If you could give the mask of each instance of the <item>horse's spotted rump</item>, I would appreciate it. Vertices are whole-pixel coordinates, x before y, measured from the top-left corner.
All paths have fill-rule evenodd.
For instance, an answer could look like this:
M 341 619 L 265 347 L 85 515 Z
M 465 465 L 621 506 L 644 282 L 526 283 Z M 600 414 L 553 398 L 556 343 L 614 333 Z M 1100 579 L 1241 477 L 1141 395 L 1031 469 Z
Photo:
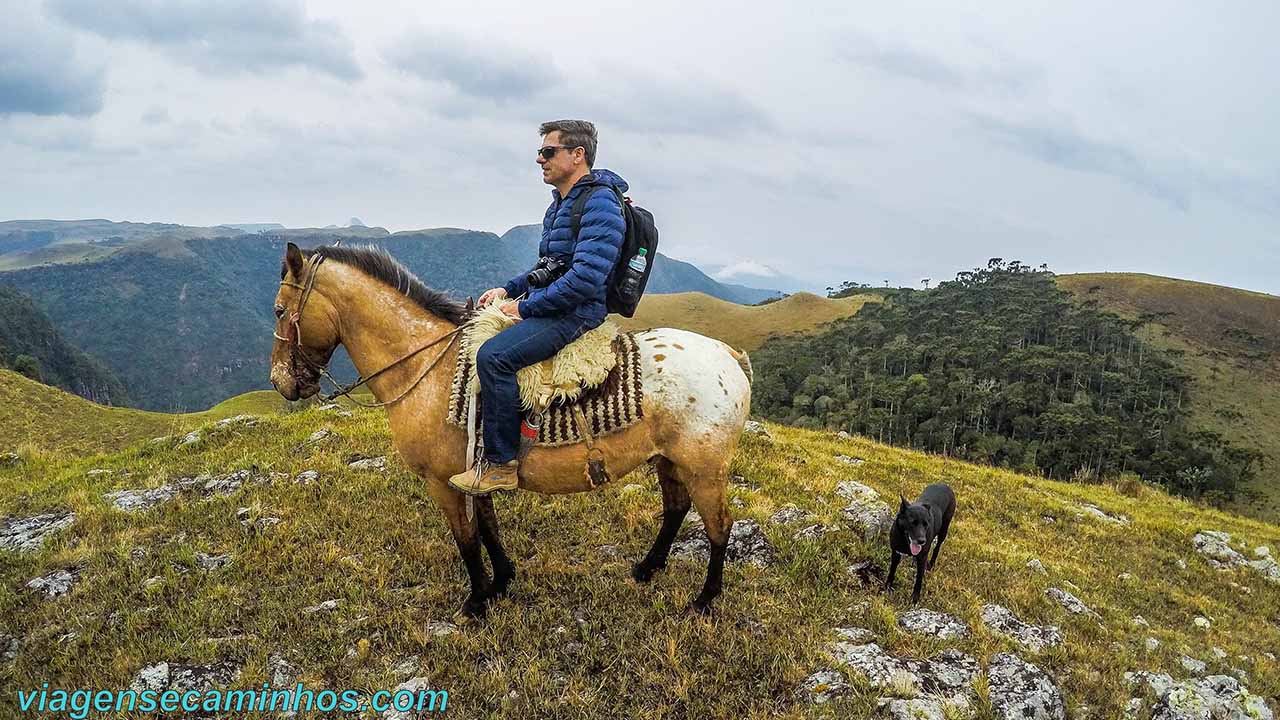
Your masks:
M 665 348 L 668 346 L 660 343 L 656 343 L 652 346 L 655 348 Z
M 664 360 L 666 356 L 664 355 L 666 354 L 655 354 L 654 357 L 654 361 L 656 362 L 660 362 Z
M 673 347 L 679 350 L 683 350 L 684 348 L 683 346 L 677 343 L 673 343 Z

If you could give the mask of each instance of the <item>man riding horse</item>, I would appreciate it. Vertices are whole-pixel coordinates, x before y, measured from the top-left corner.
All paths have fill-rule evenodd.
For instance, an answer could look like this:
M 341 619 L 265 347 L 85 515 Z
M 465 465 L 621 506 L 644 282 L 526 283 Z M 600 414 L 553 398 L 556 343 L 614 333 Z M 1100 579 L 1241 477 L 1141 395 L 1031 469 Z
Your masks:
M 623 243 L 626 226 L 618 194 L 611 192 L 593 192 L 585 204 L 575 238 L 572 213 L 575 199 L 595 186 L 616 187 L 620 193 L 628 190 L 627 182 L 610 170 L 594 169 L 598 136 L 594 124 L 580 120 L 561 120 L 541 124 L 539 132 L 543 139 L 537 158 L 545 183 L 553 186 L 551 203 L 544 215 L 538 265 L 532 272 L 514 277 L 503 287 L 489 289 L 479 298 L 479 305 L 501 301 L 500 310 L 519 321 L 485 342 L 478 350 L 476 364 L 481 390 L 484 453 L 472 467 L 449 478 L 449 486 L 473 496 L 517 488 L 521 412 L 516 372 L 522 368 L 547 359 L 584 333 L 602 324 L 606 316 L 606 292 Z

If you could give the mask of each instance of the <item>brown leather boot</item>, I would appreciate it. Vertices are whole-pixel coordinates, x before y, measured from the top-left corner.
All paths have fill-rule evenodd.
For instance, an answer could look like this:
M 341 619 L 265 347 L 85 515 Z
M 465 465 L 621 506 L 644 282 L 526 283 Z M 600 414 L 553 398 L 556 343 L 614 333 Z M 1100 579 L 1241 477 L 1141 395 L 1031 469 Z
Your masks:
M 518 488 L 518 460 L 514 459 L 506 463 L 494 463 L 482 457 L 476 463 L 474 467 L 452 476 L 448 482 L 452 488 L 469 495 L 485 495 L 496 490 L 514 490 Z

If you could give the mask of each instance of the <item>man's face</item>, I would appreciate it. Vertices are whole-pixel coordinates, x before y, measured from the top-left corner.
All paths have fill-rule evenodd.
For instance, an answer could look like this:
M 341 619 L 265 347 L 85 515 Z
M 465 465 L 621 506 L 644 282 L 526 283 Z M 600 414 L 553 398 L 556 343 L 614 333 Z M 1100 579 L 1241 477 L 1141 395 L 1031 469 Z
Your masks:
M 585 162 L 585 150 L 580 147 L 567 149 L 561 148 L 556 150 L 554 155 L 549 159 L 544 158 L 540 152 L 537 157 L 537 163 L 542 167 L 543 180 L 545 184 L 555 185 L 569 178 L 582 167 Z M 542 147 L 563 145 L 560 136 L 560 131 L 553 131 L 542 137 Z

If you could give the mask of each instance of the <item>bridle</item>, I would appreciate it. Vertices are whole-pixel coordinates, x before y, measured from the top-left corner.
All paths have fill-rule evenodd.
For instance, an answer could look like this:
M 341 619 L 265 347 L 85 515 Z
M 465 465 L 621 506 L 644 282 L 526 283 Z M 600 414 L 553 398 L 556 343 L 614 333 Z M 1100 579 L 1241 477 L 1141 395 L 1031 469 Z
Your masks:
M 366 377 L 360 377 L 354 382 L 345 386 L 339 383 L 328 371 L 325 363 L 318 363 L 307 354 L 302 345 L 300 324 L 303 311 L 314 287 L 319 268 L 327 257 L 313 251 L 302 271 L 305 282 L 299 283 L 286 279 L 281 281 L 280 286 L 287 285 L 301 290 L 294 310 L 288 315 L 284 336 L 273 330 L 273 336 L 287 345 L 290 351 L 291 371 L 296 384 L 298 377 L 297 369 L 300 359 L 307 368 L 330 381 L 336 388 L 335 392 L 321 397 L 322 402 L 328 402 L 345 395 L 356 405 L 370 408 L 387 406 L 399 401 L 415 388 L 448 352 L 466 326 L 462 325 L 443 335 L 413 350 Z M 352 391 L 411 357 L 446 340 L 450 341 L 406 389 L 390 400 L 370 404 L 361 402 L 350 395 Z

